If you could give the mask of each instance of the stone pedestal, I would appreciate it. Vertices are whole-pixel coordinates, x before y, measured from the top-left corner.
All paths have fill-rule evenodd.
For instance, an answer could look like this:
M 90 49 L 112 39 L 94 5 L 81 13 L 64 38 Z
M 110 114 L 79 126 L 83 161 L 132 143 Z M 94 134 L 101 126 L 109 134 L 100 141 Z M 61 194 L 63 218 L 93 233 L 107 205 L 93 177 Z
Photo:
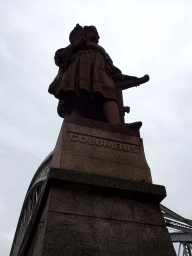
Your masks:
M 67 115 L 64 122 L 54 151 L 51 167 L 59 169 L 77 171 L 86 173 L 119 178 L 128 180 L 152 182 L 150 170 L 145 158 L 142 140 L 139 135 L 139 130 L 129 129 L 124 125 L 116 126 L 105 123 L 92 121 L 88 119 L 76 118 Z
M 122 126 L 116 127 L 107 124 L 81 119 L 66 117 L 57 142 L 45 188 L 38 206 L 35 223 L 23 255 L 32 256 L 51 256 L 55 255 L 82 256 L 94 255 L 103 256 L 129 255 L 134 256 L 176 256 L 159 205 L 160 201 L 166 196 L 165 187 L 152 184 L 150 170 L 145 159 L 142 141 L 139 135 L 139 131 Z

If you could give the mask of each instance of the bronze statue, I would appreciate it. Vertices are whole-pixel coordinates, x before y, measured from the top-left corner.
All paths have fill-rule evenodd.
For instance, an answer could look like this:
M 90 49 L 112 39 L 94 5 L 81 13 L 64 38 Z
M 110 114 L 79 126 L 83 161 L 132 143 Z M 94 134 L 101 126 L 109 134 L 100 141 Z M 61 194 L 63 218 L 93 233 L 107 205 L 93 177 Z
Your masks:
M 124 122 L 124 112 L 130 109 L 123 107 L 122 94 L 122 89 L 124 89 L 136 86 L 149 80 L 148 76 L 140 78 L 124 75 L 122 73 L 118 68 L 114 66 L 112 60 L 102 47 L 98 45 L 99 37 L 97 30 L 94 26 L 86 26 L 82 27 L 78 23 L 75 28 L 71 32 L 69 38 L 71 44 L 65 48 L 62 48 L 56 51 L 55 56 L 55 64 L 60 67 L 58 74 L 49 87 L 49 93 L 53 94 L 59 100 L 58 109 L 58 113 L 62 118 L 66 114 L 70 114 L 75 116 L 88 118 L 113 124 Z

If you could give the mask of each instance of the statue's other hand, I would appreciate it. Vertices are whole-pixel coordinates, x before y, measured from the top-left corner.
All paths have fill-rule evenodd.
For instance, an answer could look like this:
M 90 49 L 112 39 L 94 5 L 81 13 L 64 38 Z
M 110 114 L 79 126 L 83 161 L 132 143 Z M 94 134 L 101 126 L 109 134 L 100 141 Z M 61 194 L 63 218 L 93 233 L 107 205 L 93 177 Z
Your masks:
M 58 66 L 64 70 L 67 68 L 67 63 L 65 62 L 63 62 Z
M 76 45 L 84 40 L 83 37 L 78 38 L 75 42 L 75 46 Z
M 73 54 L 82 49 L 86 44 L 87 40 L 86 40 L 81 37 L 79 40 L 78 39 L 74 45 L 71 45 L 71 53 Z

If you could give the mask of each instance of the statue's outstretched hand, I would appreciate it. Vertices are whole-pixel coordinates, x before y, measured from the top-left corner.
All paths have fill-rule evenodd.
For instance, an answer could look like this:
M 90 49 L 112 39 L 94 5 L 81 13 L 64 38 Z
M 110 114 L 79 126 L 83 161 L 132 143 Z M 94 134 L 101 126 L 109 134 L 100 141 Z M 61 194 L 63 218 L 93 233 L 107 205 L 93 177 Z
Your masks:
M 138 78 L 134 76 L 131 76 L 125 75 L 121 73 L 116 73 L 115 75 L 114 73 L 113 79 L 116 81 L 124 81 L 133 80 L 137 80 Z
M 137 80 L 138 78 L 138 77 L 126 75 L 122 75 L 122 80 L 121 78 L 122 81 L 129 80 Z
M 122 75 L 122 79 L 121 80 L 119 79 L 115 81 L 117 82 L 115 82 L 117 87 L 121 87 L 122 90 L 127 89 L 133 87 L 139 86 L 141 84 L 148 82 L 150 78 L 149 79 L 149 75 L 146 75 L 140 78 L 131 76 Z

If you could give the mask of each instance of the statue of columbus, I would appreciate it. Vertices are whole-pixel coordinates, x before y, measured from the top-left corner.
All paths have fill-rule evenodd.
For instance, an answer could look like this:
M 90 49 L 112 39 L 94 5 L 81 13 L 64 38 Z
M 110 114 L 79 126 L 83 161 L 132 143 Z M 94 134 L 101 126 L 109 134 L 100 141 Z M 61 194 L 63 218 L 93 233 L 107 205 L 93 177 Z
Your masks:
M 55 54 L 55 63 L 59 68 L 58 74 L 49 87 L 49 93 L 53 94 L 59 100 L 58 109 L 58 114 L 63 117 L 67 114 L 73 115 L 110 123 L 111 124 L 115 124 L 120 123 L 119 105 L 118 101 L 116 83 L 124 81 L 127 83 L 131 82 L 134 85 L 126 87 L 126 88 L 138 85 L 143 82 L 136 77 L 125 75 L 116 67 L 113 64 L 112 60 L 102 47 L 98 45 L 99 37 L 96 27 L 92 26 L 85 26 L 83 27 L 78 24 L 71 32 L 69 36 L 70 44 L 65 48 L 58 49 Z

